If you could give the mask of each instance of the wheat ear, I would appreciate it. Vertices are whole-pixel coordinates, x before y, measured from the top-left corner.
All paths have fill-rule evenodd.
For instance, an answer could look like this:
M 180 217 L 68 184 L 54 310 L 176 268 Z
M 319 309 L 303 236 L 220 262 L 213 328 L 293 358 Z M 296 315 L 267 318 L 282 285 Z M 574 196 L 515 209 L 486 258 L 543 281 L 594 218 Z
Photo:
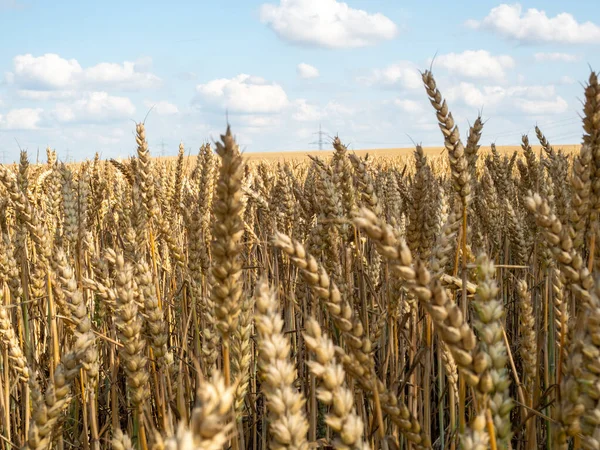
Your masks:
M 297 376 L 296 369 L 290 361 L 290 343 L 283 333 L 283 321 L 279 312 L 278 302 L 274 292 L 270 290 L 266 281 L 262 280 L 258 284 L 255 298 L 256 306 L 255 324 L 258 336 L 258 366 L 262 383 L 262 390 L 265 396 L 269 413 L 270 431 L 271 437 L 270 446 L 271 450 L 308 450 L 308 445 L 306 438 L 309 426 L 304 412 L 305 398 L 294 386 Z
M 304 334 L 306 346 L 310 352 L 314 355 L 314 359 L 308 362 L 309 369 L 319 381 L 319 387 L 317 391 L 317 398 L 330 407 L 330 412 L 325 419 L 328 426 L 336 433 L 336 437 L 333 441 L 334 448 L 341 450 L 366 450 L 370 447 L 363 439 L 364 427 L 363 421 L 356 413 L 352 391 L 347 388 L 345 381 L 345 372 L 341 364 L 336 361 L 334 344 L 327 336 L 322 333 L 319 323 L 313 318 L 306 323 L 306 330 Z

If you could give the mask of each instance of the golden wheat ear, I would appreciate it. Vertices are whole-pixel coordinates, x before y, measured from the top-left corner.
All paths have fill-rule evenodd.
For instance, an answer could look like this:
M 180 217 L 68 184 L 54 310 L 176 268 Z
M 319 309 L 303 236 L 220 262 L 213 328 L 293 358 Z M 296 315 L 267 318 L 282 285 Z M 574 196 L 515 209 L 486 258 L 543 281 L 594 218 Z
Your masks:
M 255 325 L 257 332 L 258 355 L 257 360 L 262 389 L 266 399 L 269 416 L 269 427 L 271 443 L 271 448 L 307 450 L 308 446 L 306 438 L 309 427 L 305 414 L 304 407 L 306 401 L 303 395 L 294 386 L 297 376 L 296 370 L 290 359 L 290 345 L 289 340 L 283 333 L 283 324 L 276 295 L 269 287 L 267 282 L 263 279 L 258 283 L 255 297 L 256 307 Z

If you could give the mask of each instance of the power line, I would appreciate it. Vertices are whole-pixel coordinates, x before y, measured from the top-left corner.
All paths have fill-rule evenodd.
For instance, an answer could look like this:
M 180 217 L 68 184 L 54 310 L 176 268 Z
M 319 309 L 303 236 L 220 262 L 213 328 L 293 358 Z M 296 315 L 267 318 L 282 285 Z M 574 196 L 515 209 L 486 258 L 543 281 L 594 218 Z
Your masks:
M 563 120 L 554 122 L 549 122 L 545 124 L 537 124 L 544 132 L 558 128 L 574 125 L 579 122 L 580 122 L 580 118 L 571 118 Z M 526 132 L 515 130 L 511 130 L 501 131 L 497 133 L 492 133 L 495 137 L 516 135 L 518 134 L 520 135 L 525 134 L 530 131 L 534 126 L 528 128 Z
M 318 135 L 318 140 L 314 142 L 309 143 L 309 145 L 317 145 L 319 146 L 319 150 L 323 150 L 323 136 L 328 136 L 328 132 L 323 132 L 322 129 L 321 124 L 319 124 L 319 131 L 315 133 L 312 134 L 314 135 Z
M 582 134 L 581 130 L 576 132 L 573 132 L 560 135 L 556 136 L 552 136 L 552 138 L 554 141 L 563 139 L 567 138 L 571 138 L 580 137 Z M 559 145 L 561 144 L 556 144 Z

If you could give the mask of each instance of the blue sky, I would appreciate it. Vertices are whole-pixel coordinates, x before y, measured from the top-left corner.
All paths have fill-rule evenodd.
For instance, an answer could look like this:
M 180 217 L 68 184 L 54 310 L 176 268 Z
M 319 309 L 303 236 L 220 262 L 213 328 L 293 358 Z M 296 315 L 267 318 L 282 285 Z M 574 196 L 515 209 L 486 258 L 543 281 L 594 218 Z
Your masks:
M 556 1 L 509 3 L 485 1 L 443 2 L 363 0 L 279 0 L 139 2 L 105 1 L 101 2 L 14 0 L 0 1 L 0 162 L 16 159 L 19 146 L 35 154 L 50 144 L 63 158 L 86 159 L 98 151 L 105 157 L 127 156 L 135 151 L 134 121 L 142 121 L 152 106 L 146 125 L 152 153 L 175 155 L 180 141 L 194 154 L 203 141 L 215 139 L 226 129 L 226 113 L 240 144 L 247 152 L 313 149 L 319 125 L 355 149 L 413 145 L 412 141 L 441 146 L 441 136 L 417 72 L 427 68 L 435 54 L 433 72 L 464 135 L 481 108 L 486 121 L 482 143 L 518 144 L 522 133 L 531 133 L 537 122 L 553 144 L 579 143 L 582 88 L 591 67 L 600 71 L 600 14 L 595 1 L 562 2 Z

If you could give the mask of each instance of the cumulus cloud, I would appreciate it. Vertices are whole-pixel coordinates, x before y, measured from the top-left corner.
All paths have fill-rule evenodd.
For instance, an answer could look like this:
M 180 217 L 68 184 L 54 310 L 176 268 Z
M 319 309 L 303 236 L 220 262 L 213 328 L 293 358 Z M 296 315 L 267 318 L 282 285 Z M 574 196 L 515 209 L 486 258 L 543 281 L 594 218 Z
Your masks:
M 581 56 L 566 53 L 554 52 L 545 53 L 543 52 L 539 52 L 534 54 L 534 60 L 538 62 L 576 62 L 581 60 Z
M 241 124 L 245 132 L 250 133 L 262 132 L 266 128 L 273 127 L 279 125 L 281 121 L 280 117 L 272 115 L 263 116 L 261 115 L 245 115 L 241 117 Z
M 532 8 L 528 9 L 524 12 L 522 6 L 517 4 L 502 4 L 493 8 L 487 16 L 481 20 L 470 20 L 465 23 L 469 28 L 488 30 L 509 39 L 513 39 L 526 43 L 549 43 L 582 44 L 586 43 L 593 44 L 600 44 L 600 27 L 589 21 L 579 23 L 570 13 L 561 13 L 549 18 L 545 11 Z
M 260 13 L 260 20 L 269 26 L 281 39 L 294 43 L 312 46 L 330 48 L 351 48 L 371 46 L 381 41 L 392 39 L 397 35 L 398 29 L 395 23 L 381 13 L 369 13 L 363 10 L 351 8 L 346 3 L 333 0 L 280 0 L 279 4 L 266 3 L 261 6 Z
M 488 105 L 496 105 L 500 99 L 501 95 L 499 92 L 495 92 L 495 87 L 488 87 L 480 88 L 471 83 L 465 82 L 460 82 L 460 83 L 444 90 L 446 98 L 448 102 L 462 101 L 469 106 L 479 108 L 485 104 Z
M 35 91 L 85 89 L 92 89 L 100 87 L 111 87 L 119 89 L 133 90 L 157 87 L 161 81 L 159 77 L 147 71 L 150 64 L 148 58 L 133 62 L 126 61 L 121 64 L 104 62 L 84 69 L 76 59 L 66 59 L 57 54 L 48 53 L 37 57 L 31 54 L 17 55 L 13 60 L 13 71 L 6 74 L 5 78 L 8 83 L 15 84 L 27 91 Z
M 89 141 L 90 139 L 102 145 L 112 145 L 122 143 L 122 139 L 126 136 L 126 132 L 120 128 L 111 128 L 104 126 L 99 127 L 98 125 L 81 125 L 77 127 L 70 128 L 67 133 L 75 141 L 83 141 L 81 142 Z
M 118 128 L 114 128 L 107 134 L 102 134 L 98 136 L 99 142 L 105 145 L 114 144 L 119 143 L 125 135 L 124 130 Z
M 308 79 L 313 78 L 317 78 L 319 75 L 319 70 L 315 67 L 311 65 L 304 63 L 300 63 L 297 67 L 297 75 L 301 78 Z
M 324 117 L 324 112 L 316 105 L 310 104 L 307 100 L 303 99 L 297 99 L 294 103 L 295 110 L 292 115 L 292 117 L 294 120 L 306 122 L 314 121 L 318 121 Z
M 155 102 L 149 101 L 145 101 L 144 106 L 148 108 L 154 108 L 151 110 L 160 115 L 174 115 L 179 113 L 179 110 L 177 106 L 167 101 L 161 101 Z
M 105 92 L 92 92 L 86 94 L 81 98 L 73 102 L 67 103 L 58 103 L 52 113 L 54 117 L 60 122 L 97 122 L 118 120 L 131 117 L 135 112 L 135 107 L 128 97 L 112 96 Z
M 20 108 L 11 110 L 5 115 L 0 115 L 0 128 L 7 130 L 33 130 L 38 128 L 38 125 L 41 120 L 41 116 L 44 110 L 40 108 Z
M 537 115 L 560 114 L 566 112 L 568 109 L 568 102 L 559 96 L 552 100 L 532 100 L 519 98 L 515 99 L 515 104 L 516 108 L 526 114 L 533 115 Z
M 292 118 L 297 121 L 304 122 L 314 122 L 322 120 L 332 119 L 351 116 L 355 114 L 357 110 L 351 106 L 345 105 L 333 100 L 322 106 L 313 103 L 309 103 L 306 99 L 297 99 L 293 104 L 293 109 Z
M 413 63 L 406 61 L 402 61 L 391 65 L 383 69 L 374 69 L 369 75 L 358 77 L 358 81 L 368 85 L 377 85 L 391 87 L 401 86 L 408 89 L 420 89 L 422 85 L 421 77 L 417 67 Z
M 224 78 L 212 80 L 207 83 L 198 85 L 196 88 L 199 98 L 195 99 L 197 103 L 206 102 L 223 109 L 227 108 L 230 112 L 247 113 L 272 113 L 279 112 L 288 105 L 287 95 L 282 87 L 275 83 L 270 83 L 262 78 L 245 74 L 241 74 L 233 78 L 229 79 Z
M 451 105 L 456 102 L 475 108 L 485 107 L 490 116 L 499 111 L 512 111 L 516 110 L 529 115 L 550 115 L 564 113 L 568 108 L 568 104 L 561 96 L 557 95 L 555 86 L 549 85 L 512 86 L 508 87 L 498 86 L 488 86 L 478 87 L 471 83 L 463 82 L 444 90 L 447 99 Z
M 434 65 L 446 69 L 450 73 L 469 78 L 486 79 L 503 79 L 506 74 L 505 70 L 513 68 L 515 65 L 514 59 L 507 55 L 501 55 L 493 56 L 489 51 L 483 50 L 468 50 L 461 53 L 451 53 L 439 56 L 435 60 Z
M 48 89 L 59 89 L 71 86 L 75 83 L 75 79 L 83 73 L 83 69 L 75 59 L 65 59 L 56 54 L 49 53 L 36 58 L 31 54 L 17 55 L 13 60 L 13 71 L 9 77 L 10 81 L 18 84 L 26 88 L 41 90 Z
M 123 64 L 113 63 L 101 63 L 84 70 L 84 82 L 93 86 L 114 86 L 123 89 L 144 89 L 156 87 L 160 84 L 160 78 L 152 73 L 140 71 L 138 63 L 125 61 Z
M 544 99 L 556 95 L 555 89 L 553 85 L 543 86 L 513 86 L 509 87 L 497 86 L 487 86 L 479 87 L 471 83 L 466 82 L 462 82 L 444 91 L 447 92 L 446 97 L 449 102 L 460 101 L 471 107 L 492 106 L 496 106 L 507 99 L 514 98 L 537 99 Z
M 49 91 L 43 90 L 39 90 L 21 89 L 17 90 L 17 94 L 20 98 L 28 100 L 40 101 L 44 101 L 56 99 L 60 99 L 62 100 L 67 99 L 74 98 L 78 95 L 77 91 L 73 90 L 53 90 Z

